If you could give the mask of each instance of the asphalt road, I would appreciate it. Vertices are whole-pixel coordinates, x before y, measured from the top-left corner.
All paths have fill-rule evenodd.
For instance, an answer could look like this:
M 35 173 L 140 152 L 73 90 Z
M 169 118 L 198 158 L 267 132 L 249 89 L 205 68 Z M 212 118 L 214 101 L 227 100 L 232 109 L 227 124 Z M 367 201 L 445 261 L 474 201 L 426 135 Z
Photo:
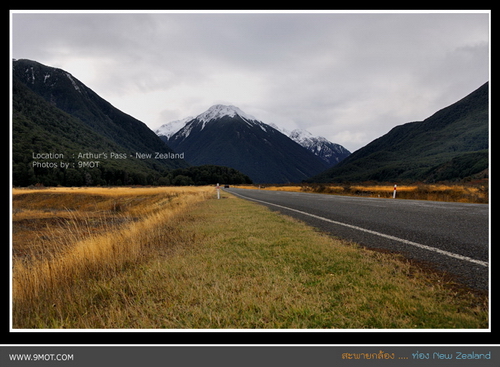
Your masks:
M 476 289 L 487 290 L 489 271 L 489 205 L 391 199 L 369 198 L 263 190 L 229 188 L 225 190 L 238 196 L 267 206 L 271 209 L 304 221 L 308 224 L 342 239 L 353 241 L 369 248 L 376 248 L 400 253 L 409 258 L 453 275 L 456 280 Z

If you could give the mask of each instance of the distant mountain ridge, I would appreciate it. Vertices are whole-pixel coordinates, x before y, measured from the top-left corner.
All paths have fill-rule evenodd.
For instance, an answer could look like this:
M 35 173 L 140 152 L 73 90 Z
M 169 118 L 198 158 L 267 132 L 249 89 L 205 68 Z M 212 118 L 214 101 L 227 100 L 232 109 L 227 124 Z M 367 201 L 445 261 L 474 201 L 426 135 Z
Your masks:
M 423 121 L 406 123 L 395 127 L 386 134 L 353 153 L 337 165 L 307 180 L 309 182 L 322 182 L 399 181 L 403 180 L 414 181 L 459 180 L 479 173 L 488 169 L 489 129 L 489 91 L 488 82 L 457 102 L 440 110 Z
M 295 129 L 291 131 L 277 128 L 283 133 L 288 136 L 293 140 L 313 153 L 326 162 L 329 167 L 331 167 L 337 164 L 341 161 L 349 156 L 352 153 L 339 144 L 334 143 L 321 136 L 313 136 L 309 131 L 302 129 Z
M 165 142 L 174 134 L 185 126 L 187 122 L 188 122 L 195 118 L 191 116 L 180 120 L 177 120 L 164 124 L 159 128 L 155 130 L 155 133 Z
M 271 126 L 242 111 L 237 106 L 215 105 L 194 118 L 183 122 L 184 126 L 174 133 L 170 129 L 169 136 L 163 138 L 171 148 L 178 152 L 184 152 L 186 161 L 194 165 L 213 164 L 231 167 L 236 169 L 249 176 L 256 183 L 278 183 L 299 182 L 326 169 L 328 165 L 318 157 Z M 161 135 L 161 128 L 156 131 Z M 177 127 L 183 124 L 177 122 Z M 164 126 L 164 132 L 169 129 Z

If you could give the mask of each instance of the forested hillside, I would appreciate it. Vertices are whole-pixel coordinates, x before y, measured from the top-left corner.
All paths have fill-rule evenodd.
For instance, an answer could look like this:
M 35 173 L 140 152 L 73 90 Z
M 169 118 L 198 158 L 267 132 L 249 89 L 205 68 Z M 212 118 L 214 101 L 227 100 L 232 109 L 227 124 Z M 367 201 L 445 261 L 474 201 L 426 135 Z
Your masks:
M 398 181 L 404 180 L 415 181 L 458 180 L 488 170 L 489 128 L 488 110 L 489 102 L 488 82 L 485 84 L 461 100 L 443 109 L 421 122 L 412 122 L 397 126 L 385 135 L 375 140 L 352 154 L 336 166 L 308 180 L 310 182 L 321 182 Z
M 30 60 L 19 60 L 13 62 L 12 125 L 12 151 L 13 185 L 18 186 L 41 184 L 47 186 L 62 185 L 66 186 L 105 185 L 153 184 L 169 170 L 188 166 L 187 162 L 180 158 L 143 123 L 116 109 L 69 74 L 62 70 L 48 67 Z M 155 152 L 168 155 L 173 158 L 161 159 L 154 159 Z M 150 159 L 141 158 L 137 154 L 152 154 Z

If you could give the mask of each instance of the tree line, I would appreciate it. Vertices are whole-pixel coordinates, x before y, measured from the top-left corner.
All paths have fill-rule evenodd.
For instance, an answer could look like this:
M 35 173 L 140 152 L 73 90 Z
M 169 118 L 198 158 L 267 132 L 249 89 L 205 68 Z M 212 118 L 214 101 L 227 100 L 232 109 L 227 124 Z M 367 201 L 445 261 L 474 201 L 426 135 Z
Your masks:
M 132 171 L 113 167 L 75 168 L 49 168 L 33 167 L 28 164 L 19 163 L 13 165 L 13 185 L 17 187 L 40 186 L 108 186 L 135 185 L 174 186 L 224 184 L 249 184 L 253 181 L 246 175 L 232 168 L 222 166 L 210 165 L 197 166 L 161 172 L 150 172 Z

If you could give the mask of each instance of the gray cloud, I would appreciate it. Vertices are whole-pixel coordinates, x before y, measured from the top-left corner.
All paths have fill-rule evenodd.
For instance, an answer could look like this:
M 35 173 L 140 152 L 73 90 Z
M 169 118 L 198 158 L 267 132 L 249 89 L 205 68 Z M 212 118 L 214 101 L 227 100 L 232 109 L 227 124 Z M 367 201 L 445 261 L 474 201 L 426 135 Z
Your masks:
M 171 120 L 199 114 L 215 103 L 231 103 L 266 122 L 287 128 L 300 127 L 356 150 L 399 124 L 422 119 L 463 97 L 489 79 L 489 13 L 355 13 L 351 14 L 249 13 L 196 14 L 158 13 L 16 13 L 12 15 L 12 58 L 27 58 L 67 70 L 117 107 L 143 121 L 153 129 Z

